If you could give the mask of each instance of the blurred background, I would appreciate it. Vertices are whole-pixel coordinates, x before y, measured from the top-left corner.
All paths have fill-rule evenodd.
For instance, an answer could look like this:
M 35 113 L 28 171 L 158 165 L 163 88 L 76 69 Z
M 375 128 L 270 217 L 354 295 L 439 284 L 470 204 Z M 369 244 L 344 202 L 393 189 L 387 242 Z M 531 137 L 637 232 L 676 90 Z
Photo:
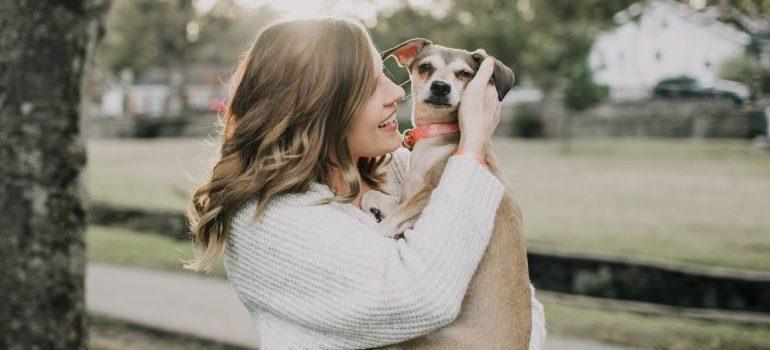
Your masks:
M 183 271 L 180 262 L 194 256 L 181 211 L 216 159 L 217 112 L 222 109 L 231 72 L 259 29 L 275 17 L 338 14 L 358 17 L 369 29 L 380 51 L 414 37 L 425 37 L 440 45 L 471 50 L 482 48 L 515 70 L 516 85 L 503 101 L 502 118 L 492 143 L 523 211 L 532 280 L 545 306 L 549 334 L 547 349 L 770 349 L 770 32 L 770 0 L 457 0 L 333 0 L 316 2 L 299 0 L 113 0 L 103 18 L 103 34 L 82 79 L 82 135 L 88 152 L 83 177 L 89 213 L 85 237 L 87 268 L 85 293 L 92 349 L 256 349 L 257 339 L 251 320 L 227 285 L 221 260 L 212 275 L 202 276 Z M 409 91 L 408 75 L 390 59 L 386 65 L 391 78 Z M 409 98 L 399 108 L 400 129 L 411 128 Z

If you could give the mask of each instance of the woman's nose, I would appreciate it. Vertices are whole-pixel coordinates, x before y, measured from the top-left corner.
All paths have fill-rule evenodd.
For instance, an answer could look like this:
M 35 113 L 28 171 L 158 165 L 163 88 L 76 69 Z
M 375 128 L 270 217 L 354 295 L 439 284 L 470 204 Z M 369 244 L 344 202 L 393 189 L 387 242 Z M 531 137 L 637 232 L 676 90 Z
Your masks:
M 397 98 L 396 102 L 403 100 L 405 97 L 405 90 L 401 86 L 396 84 L 393 82 L 391 82 L 396 89 L 396 94 Z

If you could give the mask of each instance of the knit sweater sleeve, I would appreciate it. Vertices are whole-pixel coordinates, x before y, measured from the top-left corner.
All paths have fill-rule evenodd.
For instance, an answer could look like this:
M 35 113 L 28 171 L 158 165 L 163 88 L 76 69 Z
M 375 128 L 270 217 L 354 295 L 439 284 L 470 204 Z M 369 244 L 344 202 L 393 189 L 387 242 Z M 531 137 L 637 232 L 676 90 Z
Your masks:
M 388 188 L 393 192 L 390 193 L 399 199 L 403 190 L 405 180 L 405 176 L 409 166 L 409 161 L 411 153 L 410 151 L 403 147 L 399 147 L 396 151 L 393 152 L 393 158 L 389 164 L 389 173 L 391 177 Z
M 451 156 L 439 183 L 430 196 L 429 202 L 412 229 L 405 231 L 403 240 L 383 237 L 368 226 L 333 205 L 298 205 L 290 200 L 284 200 L 269 206 L 265 216 L 255 223 L 247 223 L 245 214 L 236 216 L 231 227 L 231 236 L 225 262 L 229 280 L 241 300 L 247 307 L 266 311 L 309 329 L 330 348 L 363 348 L 387 345 L 417 337 L 450 324 L 458 315 L 466 290 L 489 241 L 496 212 L 504 192 L 504 185 L 470 156 Z

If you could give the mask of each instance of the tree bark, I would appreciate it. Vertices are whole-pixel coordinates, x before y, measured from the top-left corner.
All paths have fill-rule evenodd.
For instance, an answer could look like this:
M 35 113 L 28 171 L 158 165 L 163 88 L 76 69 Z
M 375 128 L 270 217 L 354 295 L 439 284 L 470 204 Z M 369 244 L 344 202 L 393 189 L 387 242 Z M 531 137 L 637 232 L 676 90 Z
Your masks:
M 82 199 L 83 193 L 80 175 L 86 160 L 85 148 L 80 136 L 80 88 L 83 71 L 97 38 L 101 36 L 103 15 L 109 4 L 109 0 L 76 0 L 58 1 L 0 0 L 0 276 L 0 321 L 0 349 L 87 349 L 87 337 L 84 298 L 85 251 L 83 236 L 86 212 Z

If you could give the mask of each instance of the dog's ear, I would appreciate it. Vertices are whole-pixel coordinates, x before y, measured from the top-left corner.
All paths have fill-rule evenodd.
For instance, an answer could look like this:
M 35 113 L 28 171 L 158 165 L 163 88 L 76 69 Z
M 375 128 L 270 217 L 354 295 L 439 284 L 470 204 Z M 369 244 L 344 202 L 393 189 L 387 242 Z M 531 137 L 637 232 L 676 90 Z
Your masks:
M 381 57 L 384 61 L 388 56 L 393 55 L 396 59 L 400 67 L 410 67 L 410 66 L 414 59 L 422 50 L 425 46 L 432 45 L 432 42 L 423 38 L 412 38 L 381 53 Z
M 514 83 L 514 72 L 497 59 L 493 58 L 494 62 L 494 68 L 492 78 L 498 94 L 498 98 L 501 102 L 504 97 L 511 89 Z M 476 69 L 488 55 L 483 49 L 478 49 L 472 53 L 472 58 L 477 64 Z

